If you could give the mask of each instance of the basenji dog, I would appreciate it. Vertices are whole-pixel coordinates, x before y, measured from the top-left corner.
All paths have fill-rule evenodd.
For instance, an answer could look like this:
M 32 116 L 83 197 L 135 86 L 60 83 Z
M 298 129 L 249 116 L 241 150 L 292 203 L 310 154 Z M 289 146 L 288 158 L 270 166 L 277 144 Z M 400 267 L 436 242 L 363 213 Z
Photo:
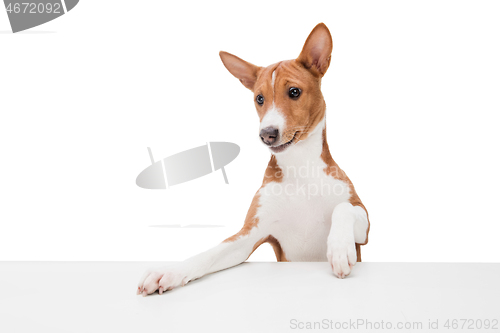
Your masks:
M 367 211 L 356 192 L 351 181 L 331 156 L 326 138 L 325 116 L 326 106 L 321 90 L 321 80 L 330 65 L 332 46 L 332 38 L 326 25 L 321 23 L 314 28 L 308 37 L 298 58 L 279 62 L 267 67 L 258 67 L 227 52 L 220 52 L 220 57 L 226 69 L 254 94 L 254 101 L 260 121 L 259 135 L 262 142 L 272 152 L 262 185 L 254 197 L 241 230 L 212 249 L 171 266 L 146 272 L 140 282 L 137 290 L 138 294 L 147 295 L 157 291 L 162 293 L 201 277 L 243 263 L 262 243 L 271 243 L 278 261 L 328 261 L 335 276 L 341 278 L 348 276 L 356 262 L 361 260 L 360 245 L 365 245 L 368 239 L 369 223 Z

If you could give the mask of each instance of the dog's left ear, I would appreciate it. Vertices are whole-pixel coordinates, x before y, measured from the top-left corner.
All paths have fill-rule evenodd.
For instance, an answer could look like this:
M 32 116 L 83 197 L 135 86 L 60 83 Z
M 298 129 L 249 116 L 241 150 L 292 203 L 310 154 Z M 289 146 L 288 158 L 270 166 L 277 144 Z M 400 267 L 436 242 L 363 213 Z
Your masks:
M 219 55 L 224 65 L 232 75 L 239 79 L 242 84 L 247 88 L 253 91 L 254 86 L 260 69 L 260 67 L 254 65 L 241 59 L 236 56 L 224 51 L 220 51 Z
M 330 63 L 333 44 L 331 35 L 328 28 L 324 23 L 319 23 L 312 31 L 308 37 L 297 60 L 299 62 L 306 68 L 312 71 L 316 75 L 322 77 L 326 72 Z

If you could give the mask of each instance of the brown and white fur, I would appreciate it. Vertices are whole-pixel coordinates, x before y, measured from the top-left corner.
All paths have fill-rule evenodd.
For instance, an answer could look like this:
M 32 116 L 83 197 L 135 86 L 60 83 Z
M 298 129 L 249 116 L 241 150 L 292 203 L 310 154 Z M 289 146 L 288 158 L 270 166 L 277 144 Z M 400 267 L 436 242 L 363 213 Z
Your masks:
M 343 278 L 349 275 L 356 261 L 361 261 L 360 246 L 366 244 L 368 239 L 369 223 L 367 212 L 356 193 L 352 183 L 331 157 L 326 139 L 325 116 L 326 106 L 321 91 L 321 79 L 329 67 L 332 49 L 332 40 L 328 28 L 323 24 L 318 24 L 309 35 L 298 58 L 293 60 L 284 61 L 265 67 L 258 67 L 226 52 L 219 52 L 222 61 L 229 72 L 241 81 L 243 85 L 254 93 L 255 104 L 260 121 L 260 132 L 262 140 L 268 147 L 272 154 L 261 186 L 254 197 L 241 230 L 214 248 L 179 263 L 164 268 L 149 270 L 140 281 L 137 293 L 144 295 L 151 294 L 157 290 L 161 293 L 201 277 L 242 263 L 263 243 L 271 243 L 278 261 L 329 261 L 335 276 Z M 291 95 L 290 88 L 298 88 L 301 94 L 297 97 Z

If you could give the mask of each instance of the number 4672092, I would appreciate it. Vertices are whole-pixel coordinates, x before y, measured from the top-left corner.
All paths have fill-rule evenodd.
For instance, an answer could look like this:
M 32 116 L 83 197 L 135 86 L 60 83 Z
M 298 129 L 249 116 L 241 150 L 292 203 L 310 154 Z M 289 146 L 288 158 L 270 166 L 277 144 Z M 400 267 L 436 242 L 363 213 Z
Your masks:
M 41 13 L 48 13 L 61 14 L 61 4 L 57 3 L 51 4 L 53 3 L 9 3 L 6 9 L 8 13 L 17 13 L 15 14 L 22 13 L 34 14 Z

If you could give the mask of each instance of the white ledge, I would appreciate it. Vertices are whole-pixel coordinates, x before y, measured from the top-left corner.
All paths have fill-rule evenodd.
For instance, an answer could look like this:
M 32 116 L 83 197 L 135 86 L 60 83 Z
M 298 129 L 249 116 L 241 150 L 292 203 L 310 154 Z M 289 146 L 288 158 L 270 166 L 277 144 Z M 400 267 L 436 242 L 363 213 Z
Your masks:
M 333 277 L 328 263 L 247 263 L 210 275 L 168 292 L 144 297 L 135 295 L 138 280 L 146 268 L 157 267 L 162 263 L 140 262 L 0 262 L 0 332 L 177 332 L 265 332 L 310 331 L 305 325 L 323 325 L 319 331 L 336 331 L 326 326 L 355 321 L 358 325 L 361 320 L 377 325 L 391 323 L 393 327 L 399 323 L 422 323 L 422 330 L 415 327 L 406 331 L 427 331 L 429 323 L 439 321 L 439 331 L 443 331 L 447 319 L 458 320 L 459 329 L 448 331 L 459 332 L 462 325 L 460 319 L 475 320 L 500 320 L 500 264 L 458 263 L 358 263 L 349 277 L 342 280 Z M 376 329 L 358 326 L 357 330 L 371 331 Z

